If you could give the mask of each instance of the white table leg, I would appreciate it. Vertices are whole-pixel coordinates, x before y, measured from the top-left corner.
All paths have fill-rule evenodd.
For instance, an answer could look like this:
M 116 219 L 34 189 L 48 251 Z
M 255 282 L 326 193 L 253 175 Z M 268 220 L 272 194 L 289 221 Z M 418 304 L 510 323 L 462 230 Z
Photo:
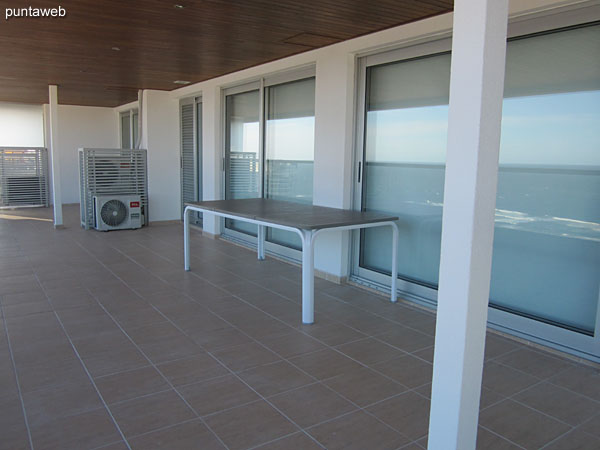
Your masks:
M 265 258 L 265 251 L 264 247 L 265 245 L 265 241 L 266 227 L 263 225 L 258 225 L 258 229 L 257 238 L 258 242 L 257 246 L 258 254 L 258 259 L 260 260 L 264 260 Z
M 393 233 L 392 246 L 392 257 L 391 280 L 391 302 L 397 302 L 397 284 L 398 262 L 398 249 L 399 233 L 399 229 L 396 223 L 392 221 L 391 225 Z
M 189 207 L 186 207 L 184 211 L 184 267 L 186 271 L 190 271 L 190 233 L 189 216 L 191 211 Z
M 313 242 L 314 232 L 311 230 L 302 230 L 302 320 L 304 324 L 310 324 L 314 323 L 314 253 L 313 251 L 314 247 Z

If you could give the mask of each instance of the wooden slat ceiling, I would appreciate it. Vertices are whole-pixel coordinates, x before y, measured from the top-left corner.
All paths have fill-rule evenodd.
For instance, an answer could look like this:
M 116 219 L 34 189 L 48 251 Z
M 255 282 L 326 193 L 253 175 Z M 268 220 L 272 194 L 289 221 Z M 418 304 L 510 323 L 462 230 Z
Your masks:
M 68 12 L 65 18 L 0 18 L 0 101 L 28 103 L 48 103 L 48 84 L 59 84 L 59 103 L 113 107 L 135 100 L 139 88 L 170 90 L 180 87 L 172 82 L 179 80 L 198 82 L 326 45 L 449 11 L 453 8 L 453 0 L 147 0 L 38 0 L 30 2 L 0 0 L 0 13 L 4 16 L 6 8 L 30 6 L 39 7 L 56 7 L 60 4 Z

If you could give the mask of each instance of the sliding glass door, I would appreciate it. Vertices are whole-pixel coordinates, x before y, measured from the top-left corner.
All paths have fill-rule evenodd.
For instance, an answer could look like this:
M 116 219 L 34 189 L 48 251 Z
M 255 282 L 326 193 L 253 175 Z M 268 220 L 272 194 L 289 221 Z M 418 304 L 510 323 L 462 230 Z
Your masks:
M 490 320 L 504 327 L 599 358 L 600 217 L 600 24 L 565 29 L 510 40 L 508 45 L 493 260 L 490 299 Z M 400 262 L 398 276 L 405 294 L 421 301 L 435 303 L 439 267 L 446 142 L 450 55 L 442 50 L 446 44 L 439 43 L 435 52 L 424 48 L 423 54 L 395 60 L 399 54 L 364 59 L 364 123 L 360 164 L 364 165 L 363 180 L 356 186 L 361 209 L 384 211 L 398 215 L 401 234 L 399 245 Z M 389 284 L 391 232 L 368 229 L 356 237 L 354 275 L 359 280 L 376 285 Z
M 315 82 L 314 77 L 288 80 L 279 79 L 275 82 L 268 80 L 225 92 L 225 198 L 267 198 L 312 204 L 314 145 L 314 112 Z M 290 232 L 269 229 L 267 236 L 267 250 L 278 252 L 284 250 L 285 256 L 295 257 L 281 248 L 299 249 L 301 245 L 298 237 Z M 238 221 L 225 220 L 225 234 L 252 243 L 256 234 L 256 226 Z
M 307 204 L 312 204 L 313 196 L 314 128 L 315 83 L 313 78 L 267 87 L 265 92 L 266 118 L 265 141 L 265 176 L 264 197 Z M 276 229 L 268 229 L 267 240 L 278 244 L 301 249 L 301 240 L 295 233 Z
M 260 126 L 259 120 L 260 114 L 260 97 L 259 90 L 246 91 L 225 96 L 226 129 L 225 134 L 225 199 L 234 199 L 257 198 L 261 196 L 262 167 L 261 163 L 259 130 Z M 251 235 L 256 235 L 256 226 L 249 223 L 226 219 L 226 228 Z

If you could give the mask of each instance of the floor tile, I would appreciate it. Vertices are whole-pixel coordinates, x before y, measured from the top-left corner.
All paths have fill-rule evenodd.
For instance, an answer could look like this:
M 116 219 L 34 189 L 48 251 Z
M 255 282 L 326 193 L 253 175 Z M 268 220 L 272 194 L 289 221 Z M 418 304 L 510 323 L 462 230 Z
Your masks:
M 83 362 L 93 377 L 103 376 L 125 371 L 143 367 L 149 364 L 148 360 L 134 347 L 127 347 L 123 349 L 119 347 L 115 347 L 112 352 L 104 352 L 83 358 Z
M 105 409 L 102 408 L 72 416 L 57 419 L 31 428 L 32 437 L 34 448 L 42 450 L 46 449 L 79 450 L 86 448 L 91 449 L 117 441 L 121 438 L 116 427 Z
M 218 414 L 207 417 L 206 421 L 209 427 L 221 438 L 228 448 L 234 450 L 247 448 L 261 444 L 292 433 L 298 430 L 294 425 L 264 401 L 258 401 L 253 403 L 228 410 Z
M 173 390 L 165 392 L 159 393 L 120 403 L 110 406 L 111 411 L 119 426 L 127 438 L 151 431 L 187 420 L 195 418 L 195 414 L 190 410 L 182 399 Z
M 362 411 L 358 411 L 339 418 L 316 426 L 307 430 L 316 439 L 326 448 L 331 450 L 342 449 L 352 449 L 361 450 L 368 449 L 372 450 L 383 449 L 396 449 L 410 442 L 406 437 L 388 427 L 369 415 Z
M 428 430 L 430 402 L 429 400 L 413 392 L 409 391 L 370 407 L 367 410 L 387 424 L 412 440 L 416 440 L 427 434 Z
M 487 430 L 480 426 L 478 427 L 477 440 L 476 446 L 477 450 L 517 450 L 521 448 L 513 443 Z
M 225 448 L 210 430 L 198 420 L 194 420 L 146 434 L 129 440 L 132 450 L 186 450 L 197 449 L 216 450 Z
M 568 369 L 548 380 L 553 383 L 581 394 L 589 397 L 597 401 L 600 401 L 600 369 L 578 365 Z
M 192 357 L 180 359 L 164 363 L 157 365 L 158 370 L 175 386 L 179 386 L 194 383 L 208 379 L 225 375 L 230 372 L 212 357 L 206 353 L 199 353 Z
M 371 338 L 352 342 L 337 347 L 335 348 L 350 357 L 366 365 L 370 365 L 396 358 L 405 354 L 404 352 L 398 350 L 387 344 Z
M 434 339 L 433 337 L 401 325 L 396 325 L 393 330 L 381 334 L 377 334 L 377 339 L 387 343 L 399 349 L 410 353 L 424 348 L 431 347 L 434 343 Z
M 600 438 L 600 410 L 599 412 L 596 416 L 585 422 L 585 423 L 581 425 L 581 429 L 586 432 L 594 435 L 599 438 Z
M 498 404 L 490 407 L 481 412 L 480 417 L 480 424 L 485 427 L 517 444 L 527 448 L 540 448 L 571 429 L 565 424 L 517 403 L 510 400 L 506 400 Z
M 544 413 L 552 416 L 573 426 L 576 426 L 589 419 L 596 414 L 600 413 L 600 403 L 589 399 L 577 394 L 549 383 L 544 382 L 540 384 L 535 385 L 515 396 L 514 399 Z
M 496 359 L 497 362 L 514 368 L 539 378 L 544 379 L 557 374 L 571 367 L 572 364 L 564 360 L 559 359 L 544 353 L 526 348 L 522 348 Z
M 510 367 L 498 364 L 494 362 L 488 362 L 484 364 L 483 372 L 482 385 L 501 395 L 508 396 L 515 394 L 539 382 L 538 378 L 519 371 Z
M 297 369 L 287 362 L 281 361 L 276 363 L 259 366 L 239 373 L 238 376 L 253 388 L 261 395 L 267 397 L 314 382 L 314 378 L 309 376 Z
M 313 439 L 303 432 L 299 432 L 276 440 L 255 448 L 258 450 L 288 450 L 292 449 L 301 450 L 321 450 L 323 447 L 315 442 Z
M 333 391 L 322 385 L 317 383 L 269 398 L 270 401 L 287 416 L 301 427 L 304 428 L 314 425 L 350 412 L 358 408 Z
M 280 359 L 280 357 L 256 343 L 252 342 L 253 343 L 243 344 L 225 349 L 214 351 L 213 355 L 226 365 L 230 369 L 234 371 L 241 371 L 265 364 L 271 363 Z
M 373 365 L 372 368 L 378 371 L 400 383 L 410 388 L 414 388 L 431 382 L 433 367 L 432 365 L 418 358 L 408 355 Z
M 89 380 L 85 380 L 82 382 L 65 384 L 55 387 L 28 392 L 23 395 L 23 400 L 27 414 L 28 421 L 31 426 L 39 425 L 64 417 L 79 414 L 91 410 L 101 408 L 103 405 L 95 389 Z
M 289 358 L 327 348 L 316 340 L 297 331 L 291 333 L 279 336 L 259 340 L 271 350 L 284 358 Z
M 95 383 L 107 404 L 128 400 L 153 393 L 170 389 L 170 387 L 157 370 L 152 367 L 141 368 L 106 376 L 95 379 Z
M 338 323 L 322 324 L 317 323 L 310 325 L 304 325 L 298 326 L 302 331 L 314 337 L 327 345 L 334 346 L 343 344 L 349 342 L 367 337 L 367 335 L 342 324 Z
M 293 364 L 297 366 L 312 376 L 320 380 L 339 375 L 353 368 L 363 367 L 360 364 L 345 356 L 331 349 L 324 350 L 297 357 L 290 360 Z
M 372 404 L 406 391 L 406 387 L 387 378 L 377 373 L 370 369 L 361 367 L 361 368 L 352 369 L 338 376 L 322 381 L 328 386 L 343 396 L 361 407 Z
M 259 396 L 237 378 L 231 375 L 228 375 L 223 377 L 189 385 L 178 388 L 178 390 L 200 417 L 257 400 Z
M 594 436 L 579 429 L 576 429 L 560 437 L 544 448 L 544 450 L 598 450 L 600 447 L 600 438 Z

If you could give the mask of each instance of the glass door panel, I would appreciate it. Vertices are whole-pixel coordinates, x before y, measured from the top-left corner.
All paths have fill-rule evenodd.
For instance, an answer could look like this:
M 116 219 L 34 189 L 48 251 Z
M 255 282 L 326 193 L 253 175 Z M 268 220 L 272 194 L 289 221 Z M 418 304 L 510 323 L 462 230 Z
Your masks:
M 226 112 L 225 155 L 226 162 L 225 171 L 226 180 L 225 199 L 257 198 L 261 196 L 260 188 L 261 182 L 260 146 L 259 123 L 260 99 L 259 90 L 247 92 L 226 96 Z M 226 219 L 225 224 L 226 228 L 256 236 L 256 225 L 238 221 Z
M 264 197 L 307 204 L 312 204 L 313 183 L 315 82 L 312 78 L 266 87 L 265 172 Z M 301 240 L 294 232 L 268 228 L 267 241 L 301 250 Z
M 363 187 L 363 206 L 364 210 L 391 213 L 400 217 L 398 223 L 400 230 L 399 277 L 429 286 L 437 286 L 439 265 L 447 122 L 450 57 L 448 53 L 410 61 L 367 68 L 367 87 L 369 94 L 367 101 Z M 391 246 L 391 231 L 383 228 L 374 228 L 361 231 L 360 265 L 382 273 L 390 274 Z
M 600 78 L 600 26 L 595 25 L 513 40 L 508 45 L 494 244 L 490 306 L 592 336 L 596 326 L 600 281 Z M 393 213 L 400 217 L 399 277 L 412 282 L 436 288 L 438 280 L 446 137 L 447 107 L 450 62 L 448 54 L 367 68 L 364 173 L 362 208 Z M 359 266 L 375 272 L 390 273 L 389 263 L 391 236 L 382 231 L 368 230 L 361 235 Z

